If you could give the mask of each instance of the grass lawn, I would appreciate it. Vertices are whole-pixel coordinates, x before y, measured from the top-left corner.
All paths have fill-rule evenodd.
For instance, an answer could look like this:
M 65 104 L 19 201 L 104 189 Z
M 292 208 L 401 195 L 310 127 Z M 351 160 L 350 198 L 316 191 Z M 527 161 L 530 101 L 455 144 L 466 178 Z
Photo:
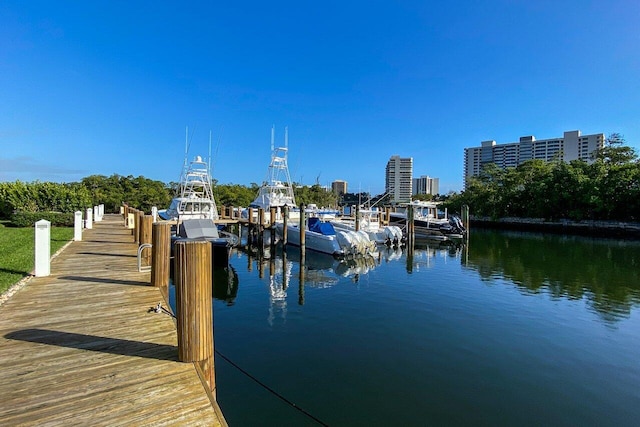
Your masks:
M 5 227 L 0 223 L 0 294 L 4 293 L 8 288 L 30 274 L 34 270 L 35 260 L 34 250 L 35 240 L 35 228 L 31 227 L 27 228 L 21 228 Z M 55 253 L 63 246 L 73 238 L 74 228 L 58 227 L 51 227 L 51 256 Z

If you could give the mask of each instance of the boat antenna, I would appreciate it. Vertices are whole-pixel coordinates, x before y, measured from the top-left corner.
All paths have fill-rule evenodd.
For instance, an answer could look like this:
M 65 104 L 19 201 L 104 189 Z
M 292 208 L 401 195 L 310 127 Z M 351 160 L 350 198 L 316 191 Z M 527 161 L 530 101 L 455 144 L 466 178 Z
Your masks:
M 275 125 L 272 125 L 271 140 L 271 150 L 273 153 L 274 149 L 274 145 L 275 131 Z
M 187 161 L 188 153 L 188 126 L 186 126 L 185 135 L 185 151 L 183 164 L 183 168 L 181 172 L 180 179 L 181 182 L 186 172 L 187 166 L 188 159 Z
M 288 148 L 288 126 L 285 126 L 285 148 Z
M 209 144 L 208 163 L 208 168 L 210 175 L 211 173 L 211 146 L 212 132 L 210 129 L 209 140 Z
M 185 160 L 186 160 L 188 149 L 188 126 L 186 126 L 185 141 Z
M 213 157 L 213 164 L 215 167 L 216 160 L 217 162 L 217 157 L 221 140 L 222 136 L 221 138 L 223 128 L 221 126 L 220 135 L 218 138 L 218 141 L 216 145 L 216 149 L 214 154 Z M 211 135 L 210 137 L 210 146 L 211 144 Z M 211 154 L 210 155 L 211 157 Z

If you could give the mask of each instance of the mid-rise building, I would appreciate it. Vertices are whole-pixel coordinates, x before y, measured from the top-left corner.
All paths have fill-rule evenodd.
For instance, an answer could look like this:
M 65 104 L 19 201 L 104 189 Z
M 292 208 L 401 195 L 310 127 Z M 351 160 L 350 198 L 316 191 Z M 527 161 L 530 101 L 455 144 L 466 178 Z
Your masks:
M 419 178 L 413 178 L 412 195 L 424 194 L 428 194 L 433 195 L 439 194 L 439 178 L 434 178 L 427 176 L 422 176 Z
M 494 163 L 504 169 L 511 167 L 516 167 L 527 160 L 540 159 L 548 162 L 559 159 L 568 162 L 575 160 L 583 160 L 591 163 L 592 152 L 604 147 L 605 138 L 604 134 L 581 135 L 579 130 L 566 131 L 562 137 L 540 140 L 536 140 L 534 136 L 523 136 L 517 142 L 498 144 L 494 140 L 482 141 L 480 147 L 465 148 L 465 159 L 464 168 L 465 188 L 469 177 L 479 176 L 483 165 L 487 163 Z
M 347 193 L 347 182 L 345 181 L 340 180 L 336 180 L 332 182 L 331 187 L 332 192 L 339 196 Z
M 386 167 L 385 180 L 385 189 L 386 193 L 390 194 L 393 203 L 410 202 L 412 193 L 412 184 L 413 158 L 402 158 L 398 155 L 394 155 L 389 160 Z

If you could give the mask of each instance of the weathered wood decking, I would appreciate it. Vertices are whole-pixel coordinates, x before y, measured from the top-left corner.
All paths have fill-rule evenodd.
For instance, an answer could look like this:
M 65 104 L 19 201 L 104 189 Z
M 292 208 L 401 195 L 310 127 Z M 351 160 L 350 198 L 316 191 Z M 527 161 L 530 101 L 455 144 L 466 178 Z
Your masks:
M 149 273 L 137 273 L 136 247 L 130 230 L 124 228 L 122 218 L 117 215 L 106 215 L 103 221 L 95 223 L 92 230 L 84 230 L 82 242 L 72 242 L 51 264 L 51 276 L 36 277 L 0 307 L 0 424 L 4 426 L 55 425 L 126 426 L 151 425 L 226 425 L 217 405 L 212 403 L 192 363 L 180 363 L 177 358 L 177 337 L 175 323 L 170 316 L 147 311 L 163 300 L 159 289 L 149 286 Z

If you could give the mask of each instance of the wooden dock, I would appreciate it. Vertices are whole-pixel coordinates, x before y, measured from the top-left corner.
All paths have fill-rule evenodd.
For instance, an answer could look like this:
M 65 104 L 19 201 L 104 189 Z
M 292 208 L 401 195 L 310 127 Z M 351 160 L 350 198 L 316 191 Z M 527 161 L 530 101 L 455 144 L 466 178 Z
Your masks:
M 158 288 L 149 286 L 150 274 L 137 272 L 137 247 L 129 230 L 125 228 L 120 215 L 105 215 L 104 220 L 83 231 L 82 241 L 72 243 L 51 262 L 51 275 L 46 277 L 35 277 L 0 307 L 0 424 L 4 426 L 51 426 L 66 425 L 117 426 L 186 426 L 227 426 L 226 422 L 211 393 L 204 387 L 193 363 L 178 362 L 176 325 L 172 317 L 148 310 L 165 300 Z

